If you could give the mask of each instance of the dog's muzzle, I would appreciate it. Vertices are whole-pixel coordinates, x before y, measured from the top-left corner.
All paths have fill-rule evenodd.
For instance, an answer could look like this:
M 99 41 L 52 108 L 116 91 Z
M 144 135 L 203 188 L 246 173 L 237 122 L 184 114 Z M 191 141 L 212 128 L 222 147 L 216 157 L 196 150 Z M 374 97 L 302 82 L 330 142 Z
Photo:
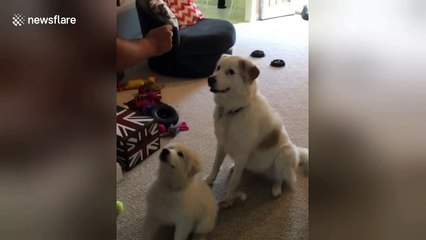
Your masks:
M 168 164 L 171 168 L 175 168 L 175 166 L 171 163 L 169 161 L 170 150 L 166 148 L 162 149 L 162 150 L 160 154 L 160 161 L 166 164 L 167 166 Z
M 167 162 L 167 159 L 170 153 L 169 149 L 165 148 L 163 149 L 162 150 L 160 154 L 160 160 L 164 162 Z
M 229 87 L 223 90 L 219 90 L 215 88 L 217 81 L 215 76 L 211 76 L 207 78 L 208 82 L 208 86 L 210 87 L 210 91 L 214 93 L 225 93 L 229 91 L 230 89 Z
M 217 81 L 215 77 L 213 76 L 209 76 L 207 80 L 208 80 L 208 86 L 211 88 L 213 88 L 215 85 Z

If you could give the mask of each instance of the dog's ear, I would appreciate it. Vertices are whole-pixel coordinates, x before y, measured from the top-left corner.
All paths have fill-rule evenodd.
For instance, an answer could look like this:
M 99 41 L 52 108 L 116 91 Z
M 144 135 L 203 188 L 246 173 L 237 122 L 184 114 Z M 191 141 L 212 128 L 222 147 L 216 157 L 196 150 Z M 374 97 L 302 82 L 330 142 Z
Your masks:
M 243 79 L 245 83 L 250 83 L 250 84 L 259 76 L 260 72 L 257 66 L 252 63 L 251 61 L 244 59 L 240 59 L 239 62 L 240 74 Z
M 201 171 L 201 164 L 199 160 L 194 158 L 192 159 L 190 159 L 189 164 L 188 177 L 191 178 L 196 174 Z

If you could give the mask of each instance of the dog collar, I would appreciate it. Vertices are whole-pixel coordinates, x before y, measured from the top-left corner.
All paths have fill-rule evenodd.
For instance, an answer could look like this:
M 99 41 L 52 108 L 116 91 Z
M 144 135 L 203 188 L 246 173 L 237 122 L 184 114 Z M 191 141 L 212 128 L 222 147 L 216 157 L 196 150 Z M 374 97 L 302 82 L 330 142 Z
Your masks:
M 241 107 L 227 111 L 226 114 L 228 116 L 232 116 L 238 113 L 243 110 L 246 106 L 243 106 Z M 223 109 L 222 107 L 219 114 L 219 118 L 222 118 L 223 114 Z
M 234 110 L 231 110 L 227 112 L 227 115 L 233 115 L 241 111 L 244 107 L 241 107 Z

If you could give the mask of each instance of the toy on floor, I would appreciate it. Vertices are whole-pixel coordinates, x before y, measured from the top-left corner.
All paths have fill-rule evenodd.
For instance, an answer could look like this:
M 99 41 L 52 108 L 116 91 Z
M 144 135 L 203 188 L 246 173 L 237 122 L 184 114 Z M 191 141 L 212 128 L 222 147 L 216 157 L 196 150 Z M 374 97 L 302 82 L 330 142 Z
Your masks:
M 174 137 L 181 131 L 188 131 L 189 129 L 186 122 L 182 122 L 182 123 L 174 125 L 173 124 L 168 127 L 168 128 L 164 125 L 163 124 L 159 124 L 160 137 Z
M 122 202 L 120 201 L 116 201 L 116 207 L 117 215 L 121 214 L 124 209 L 124 206 Z
M 130 85 L 134 84 L 134 86 L 138 88 L 138 92 L 135 96 L 134 99 L 124 104 L 133 110 L 138 111 L 145 115 L 151 115 L 151 108 L 155 105 L 161 103 L 161 88 L 158 86 L 156 86 L 156 77 L 152 76 L 153 77 L 149 77 L 147 81 L 141 80 L 131 80 Z
M 309 19 L 309 11 L 307 5 L 304 5 L 302 11 L 301 10 L 301 15 L 302 19 L 306 20 L 307 22 Z
M 139 89 L 139 93 L 135 96 L 134 101 L 134 108 L 140 111 L 145 112 L 150 112 L 153 106 L 161 103 L 161 91 L 159 90 L 148 90 L 144 87 L 140 88 Z
M 262 58 L 265 57 L 265 53 L 261 50 L 255 50 L 249 55 L 252 57 L 258 58 Z
M 163 103 L 155 105 L 151 109 L 151 116 L 160 124 L 162 124 L 168 127 L 171 125 L 177 124 L 179 120 L 179 116 L 177 112 L 174 108 L 169 105 Z
M 153 88 L 154 85 L 156 81 L 156 77 L 155 76 L 151 76 L 146 80 L 141 79 L 131 80 L 127 81 L 124 85 L 118 86 L 117 89 L 119 91 L 127 90 L 138 89 L 142 87 L 149 89 Z
M 274 67 L 284 67 L 285 65 L 285 64 L 284 60 L 280 59 L 273 59 L 275 60 L 271 61 L 270 65 Z
M 177 112 L 174 108 L 169 105 L 165 104 L 161 102 L 161 89 L 156 83 L 156 77 L 150 77 L 147 81 L 139 80 L 132 80 L 127 83 L 128 84 L 121 89 L 124 89 L 134 87 L 138 87 L 138 93 L 134 97 L 134 99 L 124 104 L 133 110 L 137 111 L 143 115 L 149 115 L 153 117 L 159 124 L 160 131 L 160 135 L 173 137 L 177 135 L 179 131 L 187 131 L 188 128 L 185 122 L 177 125 L 179 120 L 179 116 Z

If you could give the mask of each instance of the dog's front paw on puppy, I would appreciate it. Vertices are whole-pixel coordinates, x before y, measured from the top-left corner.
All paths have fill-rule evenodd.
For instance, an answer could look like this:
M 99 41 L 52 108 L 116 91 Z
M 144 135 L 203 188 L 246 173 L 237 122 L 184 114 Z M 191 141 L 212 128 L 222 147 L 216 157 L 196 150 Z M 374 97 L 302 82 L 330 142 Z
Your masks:
M 237 192 L 231 197 L 227 198 L 223 201 L 219 203 L 219 206 L 222 208 L 228 208 L 232 207 L 235 201 L 238 200 L 242 201 L 242 202 L 246 200 L 247 199 L 247 195 L 245 193 L 241 192 Z
M 282 188 L 281 184 L 274 184 L 271 190 L 272 196 L 275 198 L 277 198 L 282 195 Z
M 219 206 L 222 208 L 229 208 L 233 206 L 234 200 L 232 199 L 225 199 L 225 200 L 219 203 Z

